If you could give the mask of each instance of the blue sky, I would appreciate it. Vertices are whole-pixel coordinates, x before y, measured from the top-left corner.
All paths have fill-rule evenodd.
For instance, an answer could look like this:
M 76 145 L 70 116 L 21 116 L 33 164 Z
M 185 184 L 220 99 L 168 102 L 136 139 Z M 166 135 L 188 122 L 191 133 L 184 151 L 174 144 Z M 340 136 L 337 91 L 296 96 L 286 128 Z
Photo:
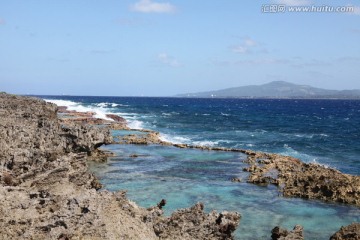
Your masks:
M 331 89 L 360 89 L 360 2 L 356 0 L 255 0 L 217 0 L 201 1 L 179 0 L 38 0 L 0 0 L 0 91 L 19 94 L 49 94 L 135 96 L 169 96 L 180 93 L 204 91 L 254 84 L 261 84 L 277 80 Z M 354 11 L 347 13 L 324 12 L 318 13 L 297 13 L 285 11 L 284 13 L 265 13 L 261 11 L 270 4 L 284 4 L 288 7 L 293 6 L 354 6 Z

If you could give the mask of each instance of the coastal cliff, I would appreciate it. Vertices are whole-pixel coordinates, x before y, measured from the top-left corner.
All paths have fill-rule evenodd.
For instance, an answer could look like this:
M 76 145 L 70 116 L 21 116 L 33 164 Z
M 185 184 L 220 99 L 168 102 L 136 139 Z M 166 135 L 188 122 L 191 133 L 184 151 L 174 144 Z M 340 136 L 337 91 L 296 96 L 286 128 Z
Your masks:
M 212 212 L 207 214 L 203 210 L 204 206 L 200 203 L 190 208 L 176 211 L 169 217 L 162 216 L 162 204 L 145 210 L 127 199 L 124 191 L 117 192 L 99 191 L 101 185 L 95 177 L 87 169 L 87 160 L 101 145 L 111 143 L 112 139 L 108 129 L 92 126 L 60 122 L 57 117 L 57 106 L 38 99 L 11 95 L 1 93 L 0 98 L 0 197 L 0 239 L 181 239 L 233 239 L 232 234 L 239 223 L 241 216 L 237 213 L 224 212 L 220 213 Z

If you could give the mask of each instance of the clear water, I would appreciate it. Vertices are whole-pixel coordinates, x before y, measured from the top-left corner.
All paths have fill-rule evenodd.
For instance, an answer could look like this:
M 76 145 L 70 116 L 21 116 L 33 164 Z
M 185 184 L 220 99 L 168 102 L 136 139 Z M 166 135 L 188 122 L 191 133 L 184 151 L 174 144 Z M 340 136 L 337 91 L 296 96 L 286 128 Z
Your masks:
M 296 157 L 306 162 L 316 162 L 333 167 L 347 173 L 359 175 L 360 163 L 359 155 L 360 151 L 360 101 L 346 100 L 283 100 L 205 99 L 100 97 L 55 97 L 45 96 L 45 98 L 68 100 L 73 102 L 61 102 L 77 110 L 94 110 L 100 117 L 106 112 L 116 113 L 126 118 L 132 127 L 153 129 L 160 132 L 164 140 L 203 145 L 234 147 L 279 153 Z M 233 177 L 246 178 L 246 173 L 242 171 L 244 155 L 237 153 L 203 151 L 194 149 L 178 149 L 173 147 L 155 146 L 110 145 L 105 148 L 113 151 L 118 155 L 105 164 L 92 164 L 91 168 L 100 178 L 106 189 L 114 190 L 127 189 L 129 198 L 146 207 L 154 205 L 164 197 L 167 201 L 165 209 L 167 215 L 177 208 L 189 207 L 199 201 L 205 202 L 206 210 L 215 209 L 219 211 L 225 210 L 238 211 L 242 216 L 240 227 L 236 232 L 237 239 L 269 239 L 271 229 L 278 224 L 291 229 L 296 223 L 305 226 L 305 239 L 326 239 L 343 225 L 360 221 L 360 209 L 352 206 L 280 197 L 275 187 L 262 187 L 244 183 L 234 183 L 229 180 Z M 113 135 L 124 135 L 123 131 L 113 131 Z M 140 157 L 134 158 L 128 157 L 135 153 Z

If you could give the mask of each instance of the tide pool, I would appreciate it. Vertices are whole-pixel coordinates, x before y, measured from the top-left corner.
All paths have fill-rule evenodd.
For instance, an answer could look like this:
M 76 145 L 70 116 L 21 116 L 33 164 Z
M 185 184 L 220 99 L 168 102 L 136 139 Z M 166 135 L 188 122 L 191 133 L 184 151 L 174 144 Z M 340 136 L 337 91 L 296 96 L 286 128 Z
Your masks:
M 204 151 L 196 149 L 179 149 L 174 147 L 153 145 L 116 145 L 105 146 L 104 149 L 115 152 L 117 156 L 109 158 L 108 163 L 91 163 L 90 168 L 100 179 L 107 189 L 112 191 L 121 190 L 126 190 L 129 198 L 144 207 L 154 206 L 163 198 L 168 201 L 164 209 L 167 216 L 176 209 L 189 207 L 198 202 L 204 202 L 206 211 L 214 210 L 221 211 L 225 210 L 241 212 L 242 218 L 239 227 L 236 232 L 236 239 L 270 239 L 272 228 L 278 225 L 291 229 L 298 223 L 304 227 L 305 239 L 327 239 L 342 226 L 355 222 L 360 222 L 360 209 L 353 206 L 316 201 L 281 197 L 275 186 L 259 186 L 246 183 L 247 173 L 241 170 L 248 165 L 242 162 L 247 158 L 243 153 Z M 234 177 L 242 178 L 243 182 L 237 183 L 229 181 Z M 129 157 L 134 154 L 139 157 Z

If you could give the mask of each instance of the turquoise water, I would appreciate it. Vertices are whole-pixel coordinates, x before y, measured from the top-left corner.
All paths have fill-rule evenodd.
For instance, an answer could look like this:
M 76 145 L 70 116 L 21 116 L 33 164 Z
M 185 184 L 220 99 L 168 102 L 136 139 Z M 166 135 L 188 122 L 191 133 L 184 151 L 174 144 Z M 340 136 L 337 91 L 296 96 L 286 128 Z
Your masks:
M 213 146 L 231 147 L 278 153 L 296 157 L 305 162 L 315 162 L 338 169 L 344 173 L 360 175 L 360 101 L 352 100 L 289 100 L 257 99 L 191 99 L 169 98 L 48 96 L 47 99 L 57 99 L 56 104 L 69 106 L 71 110 L 86 111 L 95 111 L 98 117 L 105 117 L 105 113 L 113 113 L 125 117 L 132 128 L 143 128 L 159 131 L 163 140 L 179 143 Z M 245 156 L 239 153 L 200 151 L 196 149 L 180 149 L 172 147 L 158 146 L 109 145 L 103 148 L 116 152 L 117 156 L 109 159 L 108 163 L 92 164 L 91 168 L 105 185 L 105 188 L 113 191 L 126 189 L 130 199 L 145 207 L 156 205 L 162 198 L 166 199 L 165 213 L 169 216 L 175 209 L 188 207 L 200 201 L 205 203 L 207 212 L 213 209 L 218 211 L 227 210 L 240 212 L 242 216 L 240 226 L 236 232 L 236 239 L 270 239 L 271 229 L 277 225 L 291 229 L 297 224 L 303 225 L 305 229 L 305 239 L 327 239 L 342 226 L 355 222 L 360 222 L 360 207 L 281 197 L 274 186 L 263 187 L 245 183 L 247 173 L 242 171 Z M 113 131 L 113 136 L 120 136 L 131 133 L 126 131 Z M 235 184 L 229 180 L 237 176 L 245 181 Z M 131 154 L 138 154 L 138 158 L 130 158 Z
M 194 149 L 180 149 L 171 147 L 152 145 L 148 146 L 126 145 L 110 145 L 103 148 L 114 152 L 118 155 L 109 159 L 108 163 L 104 164 L 91 163 L 91 168 L 105 185 L 105 188 L 113 191 L 127 189 L 129 198 L 142 206 L 147 207 L 156 205 L 162 198 L 166 199 L 165 214 L 170 215 L 175 209 L 188 207 L 198 202 L 204 202 L 207 211 L 214 209 L 218 211 L 226 210 L 240 212 L 242 216 L 240 226 L 236 232 L 237 239 L 270 239 L 271 229 L 277 225 L 290 228 L 297 224 L 305 226 L 305 239 L 327 239 L 343 225 L 347 225 L 355 221 L 360 221 L 360 208 L 337 204 L 331 204 L 292 198 L 284 198 L 280 196 L 276 188 L 272 186 L 260 186 L 244 183 L 234 183 L 229 180 L 235 176 L 245 180 L 248 173 L 241 171 L 246 165 L 242 161 L 247 157 L 240 153 L 205 151 Z M 138 154 L 137 158 L 130 157 L 131 154 Z

